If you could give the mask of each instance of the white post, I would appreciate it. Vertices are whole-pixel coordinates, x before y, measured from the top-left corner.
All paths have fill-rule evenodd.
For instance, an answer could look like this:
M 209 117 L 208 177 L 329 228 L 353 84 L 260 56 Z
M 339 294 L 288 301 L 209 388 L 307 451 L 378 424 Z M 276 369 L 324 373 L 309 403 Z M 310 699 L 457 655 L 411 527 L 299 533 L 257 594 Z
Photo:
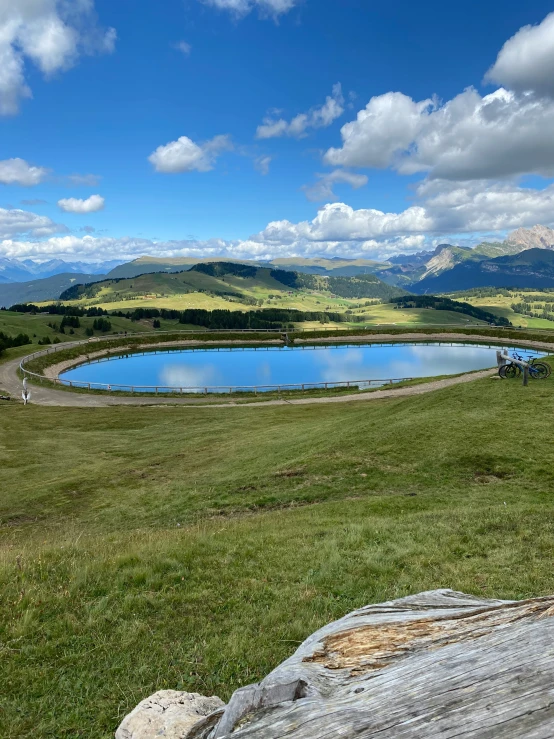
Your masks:
M 28 388 L 27 387 L 27 379 L 28 378 L 24 377 L 23 382 L 23 387 L 22 396 L 24 404 L 26 406 L 30 398 L 31 394 Z

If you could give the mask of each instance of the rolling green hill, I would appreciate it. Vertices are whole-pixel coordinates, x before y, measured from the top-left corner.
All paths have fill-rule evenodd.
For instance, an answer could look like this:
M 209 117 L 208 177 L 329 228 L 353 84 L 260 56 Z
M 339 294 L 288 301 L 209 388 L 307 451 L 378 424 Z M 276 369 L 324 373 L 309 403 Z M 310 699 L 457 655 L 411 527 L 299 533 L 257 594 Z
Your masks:
M 172 258 L 159 258 L 148 256 L 142 256 L 130 262 L 119 265 L 110 271 L 106 276 L 111 279 L 117 279 L 135 277 L 143 274 L 160 272 L 169 273 L 182 272 L 190 269 L 197 264 L 202 264 L 214 261 L 213 257 L 209 258 L 186 257 Z M 217 262 L 226 262 L 241 263 L 255 265 L 260 265 L 257 262 L 246 260 L 227 259 L 222 257 L 218 257 Z
M 195 296 L 197 303 L 200 297 L 209 298 L 236 304 L 237 309 L 247 306 L 257 307 L 275 305 L 297 309 L 316 310 L 321 309 L 322 302 L 332 308 L 349 308 L 349 302 L 361 299 L 388 299 L 405 294 L 403 290 L 388 285 L 372 274 L 352 278 L 311 275 L 245 264 L 222 262 L 196 264 L 190 270 L 173 273 L 150 273 L 131 278 L 113 279 L 71 287 L 60 295 L 61 301 L 75 301 L 107 307 L 133 301 L 155 301 Z M 190 303 L 179 307 L 220 308 L 218 303 L 211 306 Z

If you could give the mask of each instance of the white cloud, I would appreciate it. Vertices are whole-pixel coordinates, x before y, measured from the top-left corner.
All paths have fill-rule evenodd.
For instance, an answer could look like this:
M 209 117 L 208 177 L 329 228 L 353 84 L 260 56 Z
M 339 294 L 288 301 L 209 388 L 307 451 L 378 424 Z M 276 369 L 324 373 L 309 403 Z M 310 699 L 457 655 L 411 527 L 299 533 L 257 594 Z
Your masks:
M 422 183 L 417 190 L 417 194 L 434 223 L 433 230 L 437 233 L 447 233 L 502 232 L 506 230 L 521 227 L 530 227 L 536 224 L 551 225 L 554 221 L 554 184 L 542 189 L 526 188 L 512 182 L 477 181 L 460 183 L 436 180 L 430 180 Z
M 230 11 L 238 16 L 246 15 L 256 8 L 264 15 L 268 15 L 276 17 L 289 11 L 298 4 L 299 0 L 202 0 L 207 4 L 217 8 Z
M 333 86 L 332 95 L 328 96 L 322 106 L 311 109 L 308 113 L 299 114 L 289 122 L 282 118 L 276 119 L 270 116 L 265 118 L 263 124 L 257 127 L 256 138 L 261 139 L 276 138 L 286 136 L 299 138 L 305 136 L 308 129 L 313 128 L 325 128 L 344 113 L 344 99 L 340 82 Z
M 48 170 L 42 167 L 32 166 L 19 157 L 6 160 L 0 161 L 0 183 L 5 184 L 15 184 L 23 186 L 32 186 L 40 184 L 48 174 Z
M 260 172 L 264 176 L 269 174 L 270 164 L 272 160 L 272 156 L 260 156 L 254 160 L 254 166 L 256 170 Z
M 35 64 L 46 77 L 72 66 L 81 54 L 110 53 L 114 50 L 116 35 L 115 29 L 101 30 L 96 24 L 93 0 L 78 0 L 71 2 L 64 0 L 0 0 L 0 115 L 11 115 L 18 112 L 21 100 L 33 96 L 25 80 L 25 64 L 29 61 Z
M 392 164 L 397 154 L 408 149 L 420 131 L 425 117 L 433 106 L 433 101 L 427 100 L 418 103 L 400 92 L 390 92 L 371 99 L 365 109 L 358 112 L 356 121 L 345 124 L 341 130 L 343 145 L 340 149 L 330 148 L 325 156 L 325 161 L 334 166 L 350 166 L 384 168 Z
M 14 237 L 21 237 L 38 238 L 47 237 L 53 234 L 68 231 L 64 225 L 54 223 L 50 218 L 44 216 L 40 216 L 31 212 L 15 209 L 6 209 L 0 208 L 0 239 L 10 239 Z
M 342 127 L 343 147 L 327 150 L 325 161 L 333 165 L 385 168 L 390 166 L 403 174 L 427 172 L 431 177 L 458 180 L 485 179 L 531 173 L 554 176 L 554 138 L 551 133 L 554 117 L 554 101 L 527 94 L 520 95 L 502 88 L 484 97 L 473 88 L 469 89 L 442 105 L 429 100 L 417 102 L 400 93 L 389 93 L 372 99 L 366 108 L 359 113 L 356 121 Z
M 445 241 L 456 243 L 476 241 L 472 234 L 486 233 L 489 238 L 502 238 L 505 232 L 520 227 L 530 227 L 538 223 L 554 227 L 554 184 L 542 189 L 526 188 L 510 182 L 475 181 L 460 183 L 437 180 L 426 180 L 415 189 L 415 204 L 399 212 L 385 212 L 375 209 L 355 209 L 343 203 L 327 204 L 319 210 L 313 219 L 296 223 L 286 220 L 272 222 L 262 231 L 245 240 L 224 240 L 220 239 L 159 241 L 133 237 L 116 238 L 100 236 L 52 235 L 65 229 L 46 218 L 22 211 L 0 211 L 0 256 L 73 259 L 96 262 L 114 258 L 131 259 L 144 255 L 167 257 L 187 256 L 212 258 L 225 257 L 237 259 L 266 259 L 285 256 L 370 258 L 380 260 L 399 253 L 416 252 Z M 34 240 L 43 236 L 43 241 Z
M 313 202 L 325 201 L 333 201 L 337 199 L 333 191 L 333 186 L 338 183 L 343 183 L 348 184 L 354 189 L 358 189 L 367 184 L 368 178 L 366 175 L 350 172 L 346 170 L 338 169 L 331 172 L 323 174 L 317 174 L 318 181 L 312 185 L 303 187 L 307 199 Z
M 175 49 L 182 52 L 185 56 L 189 56 L 192 50 L 192 48 L 191 44 L 185 41 L 181 41 L 175 44 Z
M 335 241 L 364 241 L 377 238 L 383 238 L 411 233 L 423 233 L 433 230 L 433 221 L 422 206 L 413 206 L 400 213 L 386 213 L 373 209 L 365 209 L 355 210 L 342 202 L 324 205 L 313 220 L 294 224 L 286 220 L 272 222 L 259 234 L 250 238 L 268 244 L 291 244 L 303 239 L 316 242 Z
M 197 257 L 217 259 L 223 257 L 235 259 L 254 259 L 265 260 L 277 257 L 298 256 L 313 257 L 320 256 L 329 257 L 338 256 L 345 257 L 384 258 L 388 255 L 421 250 L 425 244 L 425 235 L 418 234 L 378 240 L 316 242 L 302 239 L 287 244 L 275 242 L 264 242 L 259 240 L 231 241 L 212 239 L 205 241 L 183 240 L 156 242 L 147 239 L 126 237 L 122 238 L 68 235 L 50 238 L 41 242 L 6 239 L 0 242 L 0 256 L 39 259 L 58 258 L 70 261 L 74 260 L 95 262 L 118 258 L 124 260 L 131 260 L 144 255 L 163 257 Z
M 223 151 L 232 149 L 232 144 L 229 137 L 225 135 L 220 135 L 200 145 L 184 135 L 177 140 L 157 148 L 148 158 L 158 172 L 167 173 L 175 173 L 195 171 L 204 172 L 212 170 L 216 159 Z
M 65 212 L 82 214 L 96 212 L 104 209 L 105 199 L 99 195 L 93 195 L 86 199 L 69 198 L 59 200 L 57 204 Z
M 391 167 L 402 174 L 427 173 L 430 178 L 465 180 L 504 178 L 534 173 L 547 177 L 554 177 L 554 138 L 552 134 L 554 109 L 554 12 L 538 26 L 526 26 L 505 44 L 486 78 L 506 85 L 483 97 L 475 88 L 468 88 L 452 99 L 442 103 L 435 98 L 417 101 L 400 92 L 390 92 L 372 98 L 355 120 L 345 124 L 341 130 L 342 146 L 328 149 L 323 159 L 332 166 L 384 168 Z
M 498 83 L 515 91 L 524 92 L 533 91 L 537 93 L 554 96 L 554 13 L 550 13 L 540 24 L 534 26 L 530 25 L 525 26 L 506 42 L 498 55 L 496 62 L 487 73 L 486 80 Z

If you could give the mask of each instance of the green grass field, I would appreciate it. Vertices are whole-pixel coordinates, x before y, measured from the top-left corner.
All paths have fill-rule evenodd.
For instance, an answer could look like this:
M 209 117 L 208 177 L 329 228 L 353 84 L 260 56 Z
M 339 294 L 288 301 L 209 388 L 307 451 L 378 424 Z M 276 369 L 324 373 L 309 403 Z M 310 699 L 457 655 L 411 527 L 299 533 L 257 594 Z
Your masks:
M 514 290 L 509 295 L 503 294 L 505 290 L 495 295 L 479 296 L 480 295 L 471 296 L 464 293 L 459 294 L 453 293 L 448 295 L 453 299 L 466 301 L 477 307 L 508 319 L 514 326 L 532 329 L 554 329 L 554 321 L 522 314 L 513 310 L 512 305 L 531 300 L 533 304 L 540 305 L 540 311 L 546 306 L 550 313 L 552 304 L 544 299 L 552 299 L 552 294 L 535 290 L 531 292 Z
M 457 326 L 476 325 L 486 325 L 484 322 L 463 314 L 451 311 L 440 311 L 432 309 L 414 308 L 397 309 L 393 304 L 383 303 L 354 311 L 368 318 L 363 322 L 369 326 L 382 324 L 391 325 L 405 325 L 410 327 L 423 326 L 437 324 Z
M 0 311 L 0 331 L 12 336 L 25 332 L 31 339 L 34 344 L 48 336 L 52 340 L 57 337 L 62 341 L 69 341 L 86 338 L 86 328 L 92 328 L 95 318 L 83 317 L 79 319 L 81 326 L 74 330 L 74 334 L 70 334 L 70 329 L 66 326 L 64 335 L 60 333 L 59 328 L 63 316 L 57 315 L 40 314 L 33 315 L 28 313 L 24 314 L 10 311 Z M 109 335 L 113 333 L 132 332 L 131 333 L 152 331 L 152 321 L 133 321 L 115 316 L 108 316 L 109 320 L 112 325 L 111 331 L 104 334 L 100 332 L 95 332 L 96 336 Z M 165 328 L 173 328 L 178 325 L 177 321 L 162 321 L 161 331 Z M 58 325 L 58 330 L 48 326 L 49 323 Z
M 215 409 L 170 407 L 71 409 L 4 404 L 0 408 L 0 640 L 2 649 L 0 711 L 2 738 L 108 739 L 127 710 L 156 689 L 173 688 L 229 697 L 235 687 L 260 679 L 318 627 L 358 606 L 436 587 L 450 587 L 485 596 L 520 598 L 553 592 L 554 453 L 547 427 L 554 408 L 554 379 L 528 385 L 487 379 L 422 396 L 360 404 Z

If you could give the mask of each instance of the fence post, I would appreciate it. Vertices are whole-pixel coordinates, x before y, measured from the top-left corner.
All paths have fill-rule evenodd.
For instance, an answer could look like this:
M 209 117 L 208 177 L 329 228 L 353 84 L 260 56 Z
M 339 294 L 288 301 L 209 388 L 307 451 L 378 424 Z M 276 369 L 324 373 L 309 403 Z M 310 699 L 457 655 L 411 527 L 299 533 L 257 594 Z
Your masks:
M 523 378 L 523 386 L 528 386 L 529 374 L 529 369 L 528 365 L 524 365 Z

